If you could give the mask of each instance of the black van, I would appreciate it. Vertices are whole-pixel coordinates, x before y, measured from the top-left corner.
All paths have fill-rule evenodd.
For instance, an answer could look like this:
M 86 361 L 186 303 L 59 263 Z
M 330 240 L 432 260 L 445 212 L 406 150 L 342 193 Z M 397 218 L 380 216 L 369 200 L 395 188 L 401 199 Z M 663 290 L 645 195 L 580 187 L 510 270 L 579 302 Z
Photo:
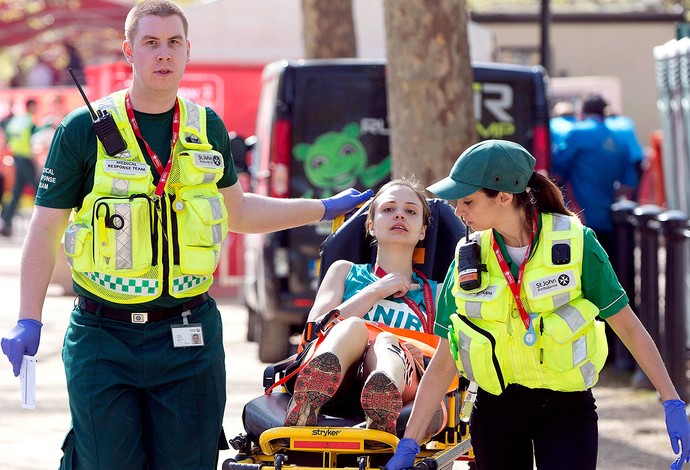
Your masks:
M 277 197 L 327 197 L 349 187 L 376 189 L 389 180 L 391 164 L 385 81 L 385 61 L 342 59 L 340 60 L 282 61 L 269 64 L 264 68 L 256 129 L 256 142 L 252 151 L 250 169 L 253 192 Z M 331 231 L 331 223 L 324 222 L 269 234 L 246 235 L 245 240 L 245 269 L 244 298 L 249 314 L 247 338 L 259 343 L 259 359 L 265 362 L 281 361 L 290 351 L 289 337 L 301 331 L 314 298 L 319 276 L 319 246 Z M 475 112 L 480 139 L 498 138 L 517 141 L 531 151 L 537 159 L 537 168 L 549 170 L 550 158 L 548 78 L 543 68 L 489 63 L 473 63 Z

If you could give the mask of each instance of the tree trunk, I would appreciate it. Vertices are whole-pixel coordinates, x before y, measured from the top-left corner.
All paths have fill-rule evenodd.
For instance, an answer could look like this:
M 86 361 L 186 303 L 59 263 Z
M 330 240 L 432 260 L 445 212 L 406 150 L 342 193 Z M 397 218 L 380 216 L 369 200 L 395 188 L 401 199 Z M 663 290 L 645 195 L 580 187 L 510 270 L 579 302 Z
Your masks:
M 469 146 L 477 141 L 473 108 L 472 83 L 473 79 L 467 33 L 467 17 L 464 0 L 384 0 L 387 41 L 387 76 L 388 114 L 391 137 L 390 145 L 394 177 L 414 175 L 425 186 L 447 176 L 458 155 Z
M 352 9 L 352 0 L 302 0 L 305 58 L 310 59 L 341 58 L 352 58 L 357 57 L 357 51 Z

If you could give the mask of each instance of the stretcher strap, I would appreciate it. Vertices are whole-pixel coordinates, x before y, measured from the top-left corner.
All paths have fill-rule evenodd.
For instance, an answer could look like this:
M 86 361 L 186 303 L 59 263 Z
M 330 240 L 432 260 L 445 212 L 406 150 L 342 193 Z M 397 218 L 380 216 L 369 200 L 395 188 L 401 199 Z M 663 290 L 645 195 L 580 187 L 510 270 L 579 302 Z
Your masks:
M 403 345 L 410 344 L 415 346 L 422 351 L 422 354 L 427 358 L 431 358 L 438 346 L 439 340 L 438 336 L 418 331 L 400 328 L 391 327 L 381 323 L 368 321 L 366 323 L 371 340 L 379 333 L 383 331 L 387 331 L 393 334 Z M 446 393 L 450 393 L 459 387 L 459 380 L 456 374 Z M 424 365 L 417 363 L 421 371 L 424 371 Z
M 265 394 L 270 395 L 275 388 L 284 384 L 304 369 L 313 357 L 318 347 L 321 343 L 330 329 L 335 323 L 340 314 L 339 309 L 333 309 L 325 315 L 323 319 L 318 324 L 314 322 L 308 322 L 304 329 L 295 362 L 300 362 L 300 365 L 288 374 L 287 374 L 266 389 Z M 308 357 L 303 357 L 311 344 L 314 344 L 309 353 Z

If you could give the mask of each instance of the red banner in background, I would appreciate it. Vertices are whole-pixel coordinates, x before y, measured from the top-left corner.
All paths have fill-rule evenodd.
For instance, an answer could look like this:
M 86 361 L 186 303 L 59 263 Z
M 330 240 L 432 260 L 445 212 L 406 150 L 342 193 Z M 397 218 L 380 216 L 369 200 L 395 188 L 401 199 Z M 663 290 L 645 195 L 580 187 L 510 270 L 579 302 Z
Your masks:
M 227 64 L 188 64 L 179 89 L 179 94 L 201 105 L 212 108 L 222 119 L 229 131 L 233 131 L 243 138 L 253 135 L 261 85 L 262 65 L 246 66 Z M 221 260 L 215 276 L 216 280 L 211 293 L 216 296 L 239 296 L 244 272 L 244 240 L 242 235 L 230 232 L 224 244 L 223 252 L 225 255 Z M 87 67 L 86 74 L 89 98 L 95 100 L 114 91 L 129 87 L 131 83 L 131 67 L 126 61 L 109 64 Z
M 246 137 L 253 135 L 260 91 L 263 66 L 251 66 L 208 64 L 188 64 L 180 86 L 180 95 L 213 109 L 223 120 L 228 130 L 236 132 L 239 136 Z M 39 125 L 49 122 L 59 123 L 67 113 L 85 104 L 76 86 L 61 86 L 40 89 L 16 88 L 0 90 L 0 119 L 12 112 L 19 113 L 24 112 L 26 99 L 35 99 L 38 104 L 34 122 Z M 216 281 L 212 288 L 212 294 L 217 297 L 223 296 L 240 297 L 244 270 L 244 240 L 242 235 L 230 232 L 225 241 L 223 251 L 224 255 L 215 274 Z M 86 67 L 86 82 L 85 90 L 90 100 L 96 100 L 114 91 L 129 87 L 131 80 L 131 67 L 125 61 L 108 64 Z M 14 178 L 12 159 L 8 156 L 0 132 L 0 177 L 4 177 L 6 191 L 11 190 Z M 65 260 L 59 258 L 52 282 L 62 285 L 67 295 L 71 292 L 71 277 Z M 42 167 L 52 136 L 52 130 L 47 130 L 34 146 L 38 162 Z M 33 192 L 26 197 L 33 197 Z
M 228 130 L 244 137 L 253 135 L 261 84 L 262 65 L 204 64 L 188 64 L 180 85 L 179 94 L 202 105 L 210 107 L 222 118 Z M 131 66 L 124 61 L 108 64 L 86 67 L 86 74 L 89 98 L 95 100 L 112 92 L 128 87 L 131 82 Z

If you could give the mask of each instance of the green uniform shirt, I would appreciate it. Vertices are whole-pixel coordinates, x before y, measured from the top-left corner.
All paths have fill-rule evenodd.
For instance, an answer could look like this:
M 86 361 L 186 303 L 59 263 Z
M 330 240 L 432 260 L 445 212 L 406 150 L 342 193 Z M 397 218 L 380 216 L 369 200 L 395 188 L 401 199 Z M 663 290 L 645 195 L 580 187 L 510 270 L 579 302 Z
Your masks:
M 40 206 L 61 209 L 80 208 L 84 198 L 93 188 L 95 166 L 97 158 L 96 136 L 94 132 L 91 117 L 86 107 L 82 107 L 68 114 L 58 127 L 50 147 L 37 192 L 36 204 Z M 173 108 L 167 112 L 160 114 L 148 114 L 135 111 L 135 116 L 143 137 L 165 166 L 169 158 L 171 149 Z M 217 183 L 218 188 L 230 187 L 237 182 L 237 175 L 233 163 L 228 132 L 220 117 L 211 108 L 207 108 L 207 136 L 214 149 L 223 155 L 225 168 L 223 176 Z M 126 308 L 141 309 L 163 308 L 180 304 L 184 301 L 164 294 L 161 297 L 145 304 L 130 305 Z M 158 182 L 159 176 L 151 161 L 145 146 L 139 138 L 139 144 L 146 161 L 152 168 L 154 184 Z M 95 296 L 73 282 L 74 291 L 79 295 Z
M 600 309 L 599 317 L 605 319 L 620 311 L 629 301 L 626 293 L 620 284 L 606 253 L 598 241 L 593 231 L 586 226 L 584 230 L 582 278 L 582 289 L 584 297 Z M 437 308 L 434 334 L 446 338 L 451 315 L 456 312 L 455 298 L 452 293 L 454 284 L 455 258 L 448 269 L 448 271 L 441 290 Z M 498 244 L 515 278 L 517 279 L 519 265 L 514 262 L 507 252 L 503 238 L 500 234 L 494 232 Z

